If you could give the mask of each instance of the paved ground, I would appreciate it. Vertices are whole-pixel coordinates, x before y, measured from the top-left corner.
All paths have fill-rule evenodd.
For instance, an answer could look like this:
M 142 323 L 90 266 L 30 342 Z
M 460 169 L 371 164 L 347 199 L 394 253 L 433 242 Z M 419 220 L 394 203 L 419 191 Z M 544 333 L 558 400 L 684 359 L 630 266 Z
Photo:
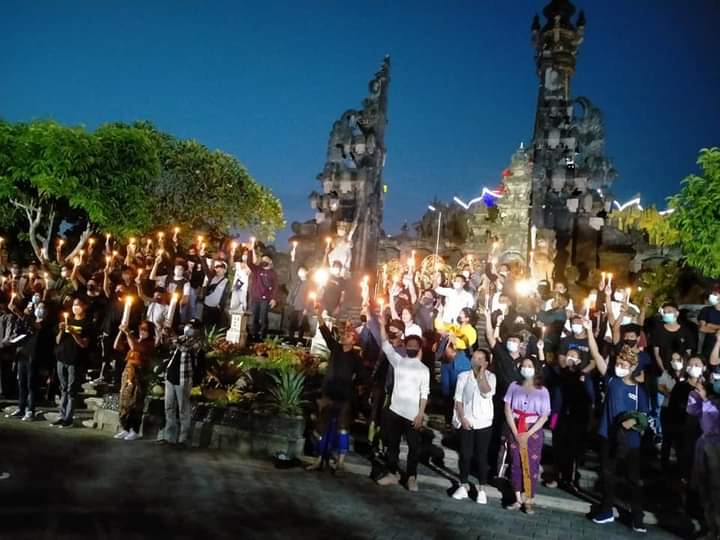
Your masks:
M 309 473 L 299 470 L 280 471 L 267 462 L 247 460 L 214 451 L 182 451 L 157 447 L 153 443 L 116 441 L 103 434 L 86 429 L 57 430 L 39 422 L 30 425 L 5 419 L 0 420 L 0 467 L 13 473 L 12 479 L 0 482 L 0 539 L 118 539 L 163 538 L 186 539 L 376 539 L 475 539 L 548 538 L 557 539 L 623 538 L 639 536 L 620 523 L 597 527 L 576 512 L 539 508 L 534 517 L 503 510 L 495 498 L 485 508 L 469 501 L 458 502 L 451 499 L 442 487 L 426 485 L 419 494 L 410 494 L 401 487 L 379 488 L 362 475 L 349 474 L 337 479 L 326 473 Z M 647 538 L 676 538 L 655 527 L 651 527 Z

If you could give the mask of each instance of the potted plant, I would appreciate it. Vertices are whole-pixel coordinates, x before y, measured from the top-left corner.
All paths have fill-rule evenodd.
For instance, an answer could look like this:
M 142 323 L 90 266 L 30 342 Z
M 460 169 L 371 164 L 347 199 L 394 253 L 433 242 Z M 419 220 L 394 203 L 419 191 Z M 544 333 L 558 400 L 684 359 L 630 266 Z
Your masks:
M 303 398 L 303 393 L 305 382 L 305 378 L 303 374 L 292 369 L 282 369 L 269 374 L 274 384 L 269 391 L 270 401 L 276 414 L 266 418 L 263 431 L 277 439 L 279 444 L 274 448 L 277 452 L 272 452 L 276 458 L 282 461 L 293 461 L 302 450 L 305 421 L 302 415 L 302 407 L 306 402 Z

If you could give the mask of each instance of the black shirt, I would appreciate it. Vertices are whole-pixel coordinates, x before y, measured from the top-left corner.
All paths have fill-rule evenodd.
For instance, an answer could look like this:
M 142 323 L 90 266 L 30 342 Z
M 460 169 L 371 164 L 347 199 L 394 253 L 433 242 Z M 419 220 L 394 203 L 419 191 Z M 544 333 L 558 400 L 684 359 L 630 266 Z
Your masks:
M 573 335 L 566 337 L 561 340 L 559 354 L 566 356 L 569 350 L 577 350 L 580 355 L 581 362 L 578 369 L 583 369 L 588 366 L 590 359 L 590 351 L 588 338 L 578 338 Z
M 518 367 L 521 360 L 521 356 L 517 359 L 513 359 L 503 342 L 497 341 L 492 351 L 493 357 L 492 370 L 496 377 L 496 402 L 503 402 L 506 393 L 509 386 L 512 382 L 522 382 L 522 378 Z
M 46 320 L 37 322 L 32 318 L 28 318 L 26 322 L 26 326 L 28 333 L 28 339 L 23 343 L 19 353 L 19 359 L 23 360 L 26 359 L 34 363 L 46 361 L 51 358 L 53 347 L 53 329 Z
M 720 311 L 714 306 L 705 306 L 700 312 L 698 316 L 698 321 L 703 321 L 710 324 L 720 325 Z M 717 339 L 715 333 L 705 333 L 702 349 L 703 354 L 707 359 L 710 355 Z
M 659 325 L 652 334 L 652 347 L 659 347 L 659 352 L 665 368 L 668 369 L 670 365 L 672 354 L 677 353 L 684 355 L 687 350 L 693 350 L 695 341 L 691 333 L 686 327 L 682 326 L 677 330 L 673 332 L 666 329 L 665 325 Z
M 333 336 L 329 329 L 324 324 L 319 327 L 320 331 L 330 350 L 331 354 L 328 364 L 328 368 L 325 374 L 322 386 L 323 393 L 334 400 L 341 401 L 346 401 L 351 399 L 353 395 L 354 380 L 359 374 L 362 368 L 362 362 L 360 356 L 355 350 L 345 351 L 343 348 Z
M 327 310 L 330 313 L 334 312 L 339 306 L 342 294 L 346 288 L 345 279 L 331 275 L 326 285 L 323 294 L 322 302 L 323 308 Z
M 87 359 L 89 347 L 83 348 L 79 346 L 72 335 L 68 332 L 63 332 L 60 343 L 56 347 L 55 354 L 57 361 L 61 362 L 68 365 L 83 365 Z M 92 321 L 87 316 L 81 320 L 73 318 L 68 321 L 68 327 L 72 327 L 77 328 L 77 335 L 81 338 L 92 339 L 93 329 Z

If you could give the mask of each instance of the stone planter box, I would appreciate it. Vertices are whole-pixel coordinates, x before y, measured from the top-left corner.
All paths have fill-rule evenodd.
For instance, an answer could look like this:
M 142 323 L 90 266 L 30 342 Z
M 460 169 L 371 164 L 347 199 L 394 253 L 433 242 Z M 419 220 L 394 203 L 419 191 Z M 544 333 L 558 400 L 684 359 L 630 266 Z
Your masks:
M 231 407 L 219 408 L 206 403 L 193 403 L 190 443 L 192 447 L 219 449 L 235 452 L 242 456 L 269 457 L 282 453 L 292 458 L 302 455 L 304 446 L 305 421 L 303 417 L 288 417 L 247 411 Z M 164 424 L 164 402 L 162 398 L 147 397 L 142 427 L 143 438 L 152 440 L 157 438 Z M 119 432 L 118 394 L 106 396 L 103 405 L 95 411 L 94 421 L 97 429 L 111 433 Z

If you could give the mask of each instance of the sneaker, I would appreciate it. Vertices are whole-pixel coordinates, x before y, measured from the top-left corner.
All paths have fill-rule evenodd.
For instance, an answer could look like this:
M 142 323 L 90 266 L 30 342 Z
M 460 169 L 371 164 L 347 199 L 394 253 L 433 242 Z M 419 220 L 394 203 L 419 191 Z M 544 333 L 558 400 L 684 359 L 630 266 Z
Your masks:
M 483 504 L 483 505 L 487 504 L 487 495 L 485 491 L 483 490 L 479 490 L 477 494 L 476 502 L 479 504 Z
M 608 512 L 600 512 L 595 515 L 592 519 L 593 522 L 597 524 L 604 524 L 613 523 L 615 520 L 612 510 Z
M 129 441 L 133 441 L 141 438 L 141 437 L 138 433 L 133 430 L 131 430 L 124 438 L 124 440 Z
M 30 412 L 26 412 L 23 416 L 21 420 L 24 421 L 32 421 L 35 419 L 34 414 L 35 413 Z
M 129 432 L 125 430 L 122 430 L 113 436 L 114 439 L 125 439 L 125 437 L 129 435 Z
M 57 426 L 60 428 L 70 428 L 74 426 L 74 421 L 72 420 L 66 420 L 68 421 L 63 421 L 62 423 Z
M 51 423 L 50 424 L 51 427 L 58 427 L 62 426 L 65 422 L 63 419 L 59 419 Z
M 553 489 L 558 487 L 558 482 L 553 480 L 545 483 L 545 486 L 549 488 L 553 488 Z
M 642 518 L 633 518 L 633 523 L 632 527 L 634 532 L 641 533 L 647 533 L 647 529 L 644 524 Z
M 452 495 L 452 498 L 456 500 L 463 500 L 468 498 L 468 492 L 465 486 L 464 485 L 460 485 L 455 491 Z
M 408 491 L 413 492 L 418 492 L 418 486 L 416 476 L 409 476 L 407 480 L 407 487 Z
M 394 485 L 399 483 L 400 478 L 398 474 L 389 473 L 382 477 L 377 480 L 377 484 L 383 486 L 387 486 Z
M 6 418 L 19 418 L 23 417 L 25 413 L 19 410 L 19 409 L 14 412 L 10 414 L 6 414 L 5 417 Z
M 7 472 L 0 472 L 0 481 L 3 480 L 9 479 L 11 475 Z

